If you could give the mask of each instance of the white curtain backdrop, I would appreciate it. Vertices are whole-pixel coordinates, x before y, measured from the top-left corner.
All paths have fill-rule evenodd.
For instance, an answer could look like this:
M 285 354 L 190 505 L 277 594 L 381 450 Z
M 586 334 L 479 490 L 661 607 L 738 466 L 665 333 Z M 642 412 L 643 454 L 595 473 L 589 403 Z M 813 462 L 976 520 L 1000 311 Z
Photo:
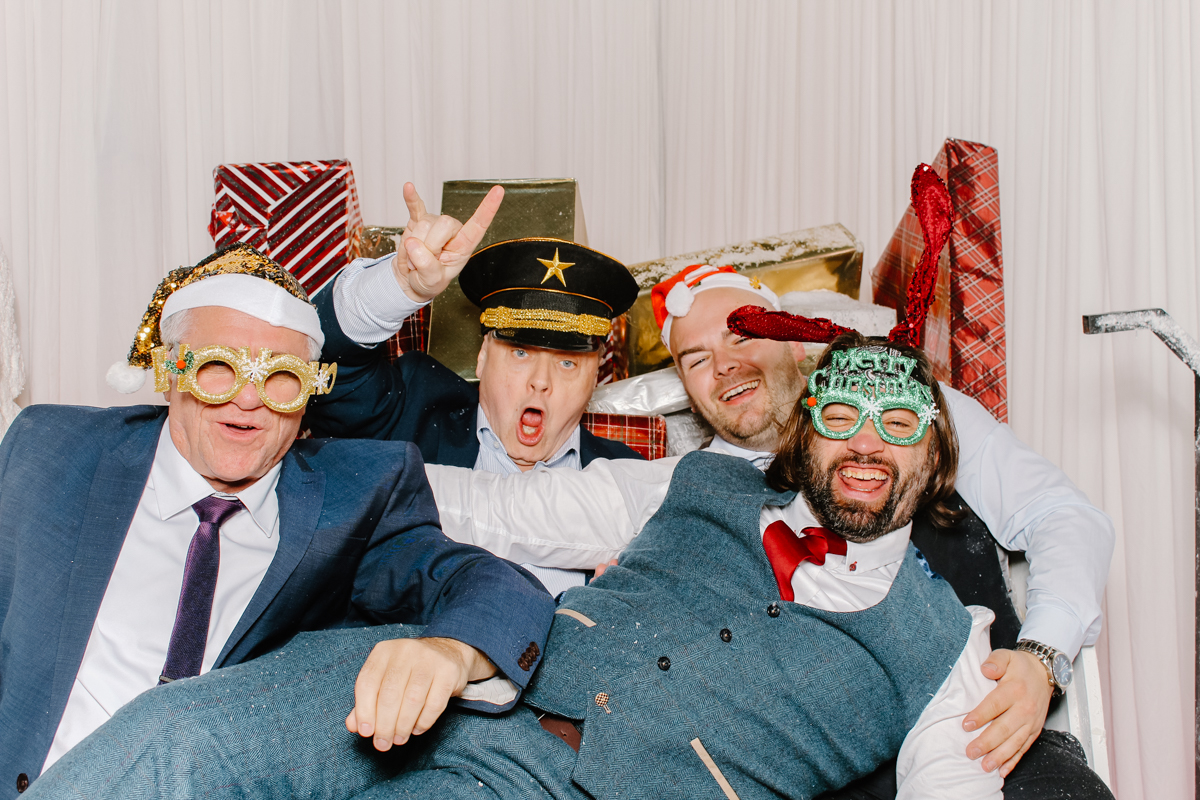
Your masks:
M 105 368 L 124 353 L 153 286 L 169 269 L 207 255 L 212 168 L 222 162 L 350 157 L 368 224 L 404 224 L 401 184 L 410 178 L 437 208 L 443 179 L 572 176 L 580 181 L 591 244 L 629 262 L 820 224 L 840 221 L 861 237 L 870 268 L 905 208 L 909 174 L 951 135 L 999 148 L 1008 325 L 1011 424 L 1022 438 L 1061 466 L 1114 518 L 1120 536 L 1107 595 L 1107 626 L 1100 643 L 1115 790 L 1124 799 L 1192 796 L 1193 496 L 1193 376 L 1148 332 L 1083 337 L 1080 314 L 1157 306 L 1200 335 L 1200 288 L 1197 281 L 1197 137 L 1200 133 L 1200 17 L 1187 0 L 1106 2 L 953 0 L 789 2 L 782 0 L 425 0 L 421 2 L 138 0 L 75 2 L 0 0 L 0 241 L 11 257 L 28 381 L 20 402 L 129 403 L 103 385 Z

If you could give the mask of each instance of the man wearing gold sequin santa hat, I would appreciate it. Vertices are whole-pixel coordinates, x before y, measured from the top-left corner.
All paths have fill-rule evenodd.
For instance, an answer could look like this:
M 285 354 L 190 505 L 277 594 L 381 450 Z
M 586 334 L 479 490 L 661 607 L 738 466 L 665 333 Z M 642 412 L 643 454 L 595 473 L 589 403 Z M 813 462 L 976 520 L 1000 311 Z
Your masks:
M 351 623 L 421 623 L 425 632 L 372 655 L 375 664 L 402 670 L 419 666 L 432 709 L 450 699 L 487 712 L 511 706 L 530 675 L 549 623 L 553 605 L 534 579 L 480 549 L 448 541 L 439 531 L 437 513 L 416 447 L 401 442 L 296 440 L 305 404 L 336 381 L 336 366 L 314 360 L 324 339 L 316 311 L 293 276 L 248 245 L 239 245 L 169 274 L 156 291 L 136 334 L 127 363 L 111 370 L 113 382 L 132 392 L 151 370 L 169 405 L 99 409 L 45 405 L 26 408 L 0 444 L 0 797 L 11 797 L 141 691 L 274 651 L 298 633 Z

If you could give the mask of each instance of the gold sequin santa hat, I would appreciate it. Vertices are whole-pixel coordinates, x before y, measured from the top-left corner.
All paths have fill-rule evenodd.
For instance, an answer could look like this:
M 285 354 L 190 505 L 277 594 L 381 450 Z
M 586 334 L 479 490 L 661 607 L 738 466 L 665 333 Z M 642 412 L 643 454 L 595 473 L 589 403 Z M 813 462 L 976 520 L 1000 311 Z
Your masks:
M 152 365 L 151 350 L 163 344 L 160 328 L 162 320 L 180 311 L 205 306 L 221 306 L 243 312 L 278 327 L 284 327 L 305 333 L 323 347 L 324 339 L 317 312 L 302 286 L 289 272 L 248 244 L 239 243 L 218 251 L 194 266 L 181 267 L 170 272 L 158 286 L 140 323 L 126 361 L 118 361 L 107 371 L 106 382 L 118 392 L 129 394 L 141 388 Z

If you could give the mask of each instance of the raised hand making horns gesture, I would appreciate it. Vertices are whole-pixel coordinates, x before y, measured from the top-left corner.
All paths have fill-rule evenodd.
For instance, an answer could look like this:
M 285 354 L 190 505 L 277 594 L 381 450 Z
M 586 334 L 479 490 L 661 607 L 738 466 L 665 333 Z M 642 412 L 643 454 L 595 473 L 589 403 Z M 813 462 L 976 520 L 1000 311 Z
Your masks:
M 405 257 L 393 259 L 393 271 L 400 286 L 411 299 L 424 303 L 430 301 L 446 288 L 462 269 L 483 238 L 499 207 L 504 195 L 503 188 L 497 185 L 489 191 L 465 225 L 449 215 L 435 215 L 428 212 L 413 183 L 405 183 L 403 191 L 410 217 L 401 241 Z

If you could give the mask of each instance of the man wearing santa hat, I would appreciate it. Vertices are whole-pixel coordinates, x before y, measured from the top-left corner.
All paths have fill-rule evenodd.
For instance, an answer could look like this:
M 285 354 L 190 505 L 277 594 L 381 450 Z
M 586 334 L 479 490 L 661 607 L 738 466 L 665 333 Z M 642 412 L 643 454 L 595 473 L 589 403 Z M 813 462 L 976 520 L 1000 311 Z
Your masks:
M 448 700 L 491 713 L 513 705 L 540 656 L 553 605 L 533 577 L 479 549 L 454 543 L 443 537 L 419 452 L 411 443 L 296 440 L 308 398 L 328 392 L 337 379 L 336 365 L 318 362 L 323 336 L 316 310 L 292 275 L 248 245 L 239 245 L 166 276 L 139 325 L 127 364 L 114 365 L 110 383 L 133 391 L 150 371 L 169 405 L 102 409 L 44 405 L 25 408 L 0 443 L 0 798 L 16 797 L 49 766 L 143 691 L 276 651 L 300 632 L 353 624 L 421 623 L 424 634 L 373 654 L 365 680 L 401 675 L 410 691 L 427 697 L 426 714 L 412 723 L 428 727 Z

